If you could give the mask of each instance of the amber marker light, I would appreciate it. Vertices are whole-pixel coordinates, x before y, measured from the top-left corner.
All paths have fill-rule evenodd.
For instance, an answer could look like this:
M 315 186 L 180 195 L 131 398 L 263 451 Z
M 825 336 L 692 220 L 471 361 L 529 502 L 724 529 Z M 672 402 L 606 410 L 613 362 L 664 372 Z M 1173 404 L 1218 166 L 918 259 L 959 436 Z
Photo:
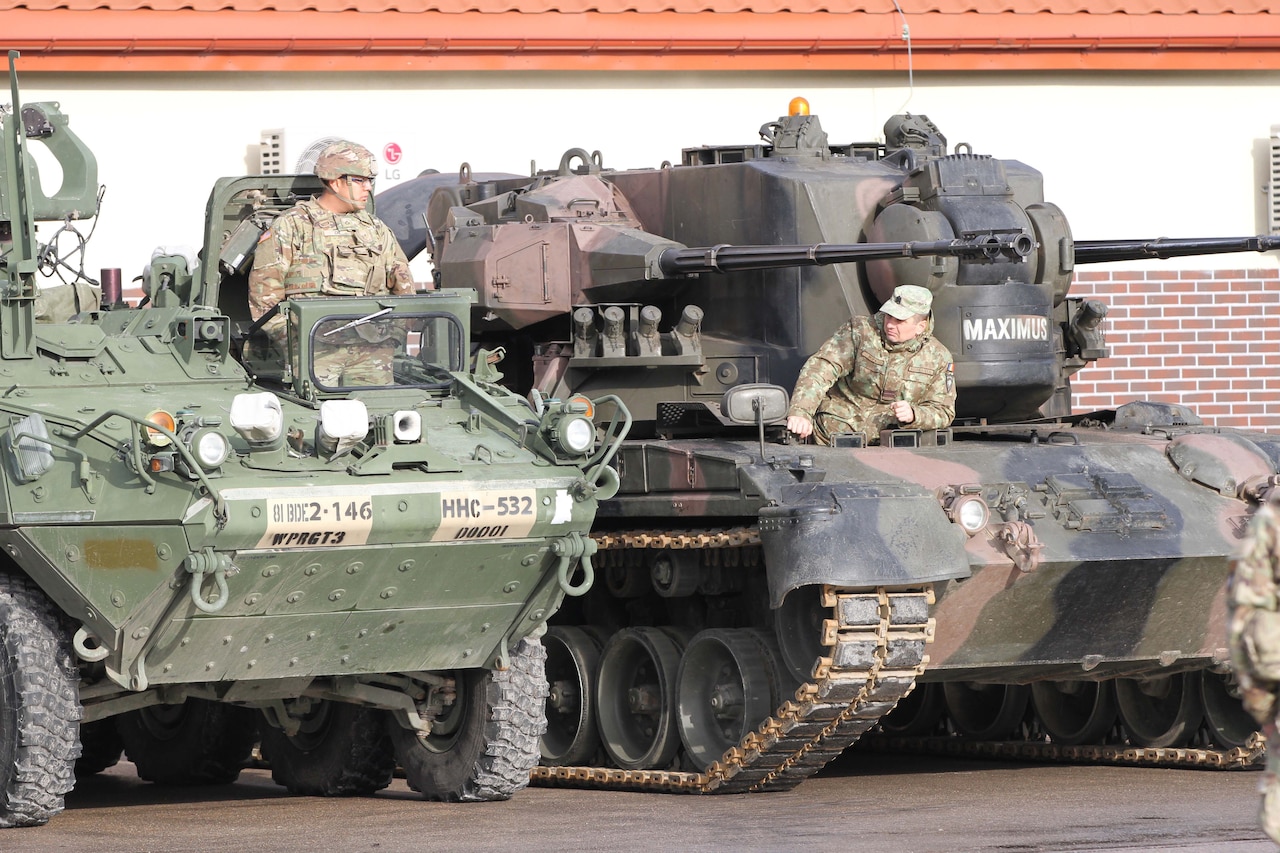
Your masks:
M 177 428 L 173 415 L 163 410 L 154 410 L 145 416 L 145 421 L 172 433 Z M 169 436 L 157 430 L 147 427 L 146 434 L 148 442 L 153 446 L 160 447 L 168 446 L 171 442 Z
M 810 106 L 808 100 L 802 97 L 795 97 L 789 102 L 788 114 L 791 116 L 806 116 L 810 115 Z
M 579 412 L 589 418 L 594 418 L 594 406 L 591 400 L 582 395 L 573 395 L 567 402 L 572 404 L 576 404 L 586 407 Z

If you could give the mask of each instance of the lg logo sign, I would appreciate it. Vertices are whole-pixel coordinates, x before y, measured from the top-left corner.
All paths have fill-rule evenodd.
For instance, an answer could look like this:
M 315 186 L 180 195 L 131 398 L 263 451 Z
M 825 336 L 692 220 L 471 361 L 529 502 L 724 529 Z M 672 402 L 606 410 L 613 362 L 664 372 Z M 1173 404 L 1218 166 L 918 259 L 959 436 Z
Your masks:
M 390 167 L 392 167 L 399 163 L 402 158 L 403 154 L 401 147 L 396 142 L 390 142 L 385 145 L 382 152 L 384 162 Z M 385 172 L 384 179 L 391 180 L 399 180 L 400 176 L 398 168 L 389 168 Z

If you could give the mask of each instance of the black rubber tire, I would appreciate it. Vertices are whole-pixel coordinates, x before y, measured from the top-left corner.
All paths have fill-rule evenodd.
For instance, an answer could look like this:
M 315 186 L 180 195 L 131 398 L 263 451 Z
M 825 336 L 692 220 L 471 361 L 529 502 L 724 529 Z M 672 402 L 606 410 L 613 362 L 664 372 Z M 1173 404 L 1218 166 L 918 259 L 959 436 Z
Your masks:
M 71 656 L 69 634 L 61 627 L 56 609 L 36 586 L 24 578 L 0 574 L 0 827 L 40 826 L 64 809 L 64 796 L 74 785 L 73 765 L 79 753 L 78 732 L 81 709 L 78 697 L 78 675 Z
M 257 738 L 256 713 L 246 708 L 198 699 L 189 699 L 182 705 L 148 707 L 117 716 L 117 727 L 124 742 L 126 756 L 135 764 L 139 778 L 158 784 L 183 786 L 227 784 L 234 782 L 247 762 Z
M 124 745 L 113 719 L 101 719 L 80 726 L 81 753 L 75 764 L 75 774 L 78 779 L 97 774 L 117 764 L 123 753 Z
M 456 672 L 457 697 L 448 732 L 422 738 L 390 719 L 386 724 L 409 786 L 430 800 L 449 802 L 503 801 L 528 785 L 530 773 L 539 761 L 541 740 L 546 728 L 545 704 L 549 691 L 545 673 L 546 652 L 539 639 L 526 639 L 521 641 L 510 655 L 510 667 L 505 671 L 467 670 Z
M 387 787 L 391 782 L 395 767 L 394 747 L 383 723 L 383 711 L 340 702 L 322 701 L 304 721 L 300 731 L 292 737 L 262 720 L 259 725 L 261 750 L 271 769 L 273 780 L 294 794 L 309 796 L 352 796 L 369 794 Z

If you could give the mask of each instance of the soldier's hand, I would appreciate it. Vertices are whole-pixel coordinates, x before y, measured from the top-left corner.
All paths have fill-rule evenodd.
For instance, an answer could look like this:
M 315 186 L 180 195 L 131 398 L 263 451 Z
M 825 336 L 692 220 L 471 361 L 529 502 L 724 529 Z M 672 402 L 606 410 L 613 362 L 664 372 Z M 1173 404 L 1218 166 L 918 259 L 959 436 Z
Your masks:
M 797 416 L 789 416 L 786 423 L 787 429 L 801 438 L 806 438 L 812 433 L 813 429 L 812 421 L 808 418 L 796 415 Z
M 905 425 L 914 422 L 915 418 L 914 411 L 910 403 L 901 400 L 894 402 L 891 406 L 894 416 L 900 424 Z

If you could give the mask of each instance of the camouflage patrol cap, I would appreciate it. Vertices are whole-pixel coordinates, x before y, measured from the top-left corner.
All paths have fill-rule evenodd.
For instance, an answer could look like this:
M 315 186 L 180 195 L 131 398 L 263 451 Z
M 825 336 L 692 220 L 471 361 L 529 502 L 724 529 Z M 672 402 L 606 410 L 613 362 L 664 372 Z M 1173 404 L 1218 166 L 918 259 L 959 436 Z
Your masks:
M 899 320 L 907 320 L 916 315 L 928 315 L 931 310 L 932 294 L 927 288 L 913 285 L 903 285 L 895 288 L 891 297 L 885 302 L 880 311 Z
M 372 153 L 361 145 L 347 141 L 332 143 L 324 149 L 316 159 L 314 173 L 323 180 L 334 180 L 348 175 L 372 178 L 377 174 L 376 162 Z

